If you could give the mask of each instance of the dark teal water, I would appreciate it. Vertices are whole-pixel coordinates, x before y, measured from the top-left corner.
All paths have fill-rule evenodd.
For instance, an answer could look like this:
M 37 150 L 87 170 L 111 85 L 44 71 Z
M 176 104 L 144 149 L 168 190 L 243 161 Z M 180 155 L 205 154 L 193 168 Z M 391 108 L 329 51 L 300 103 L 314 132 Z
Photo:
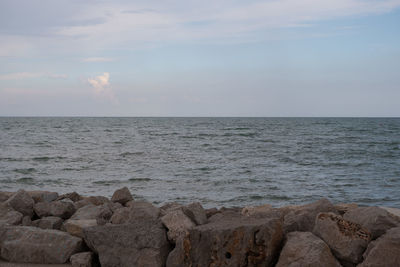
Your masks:
M 83 194 L 111 196 L 114 190 L 126 185 L 137 199 L 145 199 L 157 203 L 176 201 L 185 203 L 197 200 L 208 206 L 239 206 L 267 203 L 277 206 L 303 203 L 326 197 L 335 202 L 356 202 L 362 204 L 400 207 L 400 119 L 395 118 L 171 118 L 0 118 L 0 190 L 11 191 L 19 189 L 42 189 L 63 192 L 76 191 Z

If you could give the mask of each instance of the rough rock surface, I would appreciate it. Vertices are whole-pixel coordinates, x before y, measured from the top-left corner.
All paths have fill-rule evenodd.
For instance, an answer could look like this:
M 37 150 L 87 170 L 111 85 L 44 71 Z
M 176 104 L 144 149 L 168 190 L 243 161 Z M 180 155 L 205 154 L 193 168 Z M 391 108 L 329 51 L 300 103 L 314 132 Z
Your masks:
M 74 236 L 80 237 L 82 238 L 84 237 L 83 230 L 84 229 L 88 227 L 97 226 L 97 223 L 95 219 L 90 219 L 84 220 L 86 219 L 80 220 L 76 220 L 70 219 L 66 221 L 65 221 L 63 225 L 65 231 Z
M 184 213 L 181 209 L 177 209 L 172 211 L 160 218 L 162 222 L 168 230 L 168 237 L 171 241 L 175 242 L 179 239 L 178 238 L 187 234 L 188 230 L 196 226 L 196 224 L 186 215 Z
M 205 210 L 199 202 L 195 202 L 183 207 L 182 208 L 182 209 L 185 214 L 186 215 L 197 225 L 201 225 L 207 223 L 207 218 Z
M 75 208 L 72 202 L 67 200 L 60 200 L 62 201 L 44 202 L 40 202 L 35 204 L 34 206 L 34 210 L 35 212 L 40 218 L 50 216 L 54 216 L 66 219 L 70 218 L 74 213 L 75 212 Z
M 59 196 L 57 192 L 41 191 L 28 191 L 27 193 L 32 197 L 35 202 L 35 203 L 42 202 L 50 202 L 56 200 Z
M 335 204 L 334 206 L 339 213 L 341 215 L 342 215 L 347 212 L 353 209 L 358 208 L 358 204 L 354 203 L 337 203 L 339 204 Z
M 364 260 L 360 267 L 369 267 L 392 266 L 400 266 L 400 227 L 389 229 L 384 235 L 380 237 L 376 240 L 371 242 L 368 247 L 364 255 Z
M 170 250 L 170 245 L 167 240 L 166 235 L 166 230 L 158 220 L 139 220 L 129 224 L 97 226 L 84 229 L 85 240 L 88 246 L 99 255 L 100 263 L 102 267 L 118 266 L 120 267 L 143 266 L 153 267 L 164 266 L 167 256 Z
M 284 232 L 286 233 L 294 231 L 299 231 L 310 232 L 314 229 L 315 218 L 319 212 L 332 212 L 336 213 L 337 212 L 335 208 L 331 202 L 324 198 L 313 203 L 301 206 L 288 212 L 284 217 Z
M 138 202 L 140 201 L 131 203 L 129 207 L 126 207 L 115 210 L 111 218 L 111 223 L 116 224 L 120 224 L 132 222 L 136 220 L 151 219 L 157 219 L 160 215 L 160 209 L 148 202 Z
M 177 241 L 175 249 L 171 252 L 167 260 L 167 267 L 180 266 L 209 266 L 213 267 L 232 266 L 272 266 L 277 259 L 283 238 L 282 221 L 276 218 L 255 218 L 242 216 L 238 213 L 232 212 L 226 212 L 219 220 L 203 225 L 197 226 L 188 230 L 188 233 Z
M 70 260 L 72 267 L 92 267 L 93 265 L 93 253 L 91 252 L 83 252 L 72 255 L 70 258 Z
M 101 206 L 96 206 L 92 204 L 89 204 L 77 210 L 76 211 L 71 217 L 70 219 L 79 220 L 83 220 L 96 219 L 99 214 L 100 214 L 101 210 Z
M 20 226 L 8 226 L 0 228 L 0 237 L 1 257 L 6 260 L 13 262 L 42 263 L 63 263 L 67 262 L 71 255 L 81 250 L 82 246 L 82 239 L 71 236 L 67 233 L 56 230 L 45 230 L 34 227 Z
M 40 219 L 36 220 L 32 222 L 32 225 L 38 227 L 42 229 L 55 229 L 57 230 L 61 228 L 63 221 L 61 218 L 53 216 L 48 216 L 50 217 L 44 217 Z
M 286 235 L 286 242 L 282 250 L 276 267 L 294 267 L 299 266 L 318 267 L 322 266 L 327 267 L 339 267 L 341 266 L 334 256 L 332 254 L 329 248 L 326 243 L 317 237 L 313 234 L 309 232 L 292 232 Z
M 266 205 L 256 206 L 249 206 L 245 207 L 241 210 L 241 214 L 245 216 L 261 216 L 265 214 L 265 215 L 269 213 L 271 211 L 272 207 L 270 204 L 264 204 Z
M 75 192 L 70 192 L 72 193 L 67 193 L 59 196 L 56 200 L 60 200 L 67 199 L 71 200 L 72 202 L 76 202 L 82 200 L 83 198 L 83 197 L 79 195 L 79 194 Z
M 133 200 L 133 198 L 128 188 L 127 187 L 123 187 L 123 188 L 116 190 L 113 195 L 111 199 L 112 202 L 118 202 L 123 205 L 129 201 Z
M 345 213 L 343 217 L 347 220 L 357 223 L 361 225 L 370 231 L 372 235 L 372 239 L 376 239 L 383 234 L 389 229 L 395 227 L 400 226 L 400 221 L 395 217 L 385 210 L 378 207 L 358 207 L 360 208 L 352 209 Z
M 20 224 L 23 218 L 23 214 L 13 209 L 6 203 L 0 203 L 0 225 L 16 225 Z
M 10 192 L 0 191 L 0 202 L 4 202 L 10 198 L 14 193 L 15 192 Z
M 25 216 L 29 216 L 32 217 L 34 213 L 33 210 L 34 201 L 30 195 L 25 191 L 21 189 L 20 189 L 7 200 L 6 203 L 15 210 L 21 213 Z
M 371 238 L 371 234 L 365 229 L 361 225 L 345 220 L 340 216 L 333 213 L 319 213 L 317 216 L 313 233 L 325 241 L 336 257 L 342 264 L 351 265 L 359 263 L 362 259 L 362 255 L 366 248 Z

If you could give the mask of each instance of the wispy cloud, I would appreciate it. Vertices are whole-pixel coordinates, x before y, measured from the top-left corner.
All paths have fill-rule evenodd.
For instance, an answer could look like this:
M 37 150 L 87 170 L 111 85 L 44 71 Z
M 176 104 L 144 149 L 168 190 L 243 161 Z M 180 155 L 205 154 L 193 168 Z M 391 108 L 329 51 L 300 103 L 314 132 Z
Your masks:
M 87 81 L 90 85 L 92 89 L 94 94 L 99 97 L 107 99 L 112 102 L 116 104 L 118 103 L 118 101 L 111 87 L 110 80 L 110 74 L 107 72 L 105 72 L 101 75 L 99 75 L 92 78 L 88 78 Z
M 43 78 L 41 77 L 56 79 L 66 79 L 68 76 L 65 74 L 57 74 L 45 72 L 18 72 L 16 73 L 0 74 L 0 80 L 21 80 L 39 78 Z

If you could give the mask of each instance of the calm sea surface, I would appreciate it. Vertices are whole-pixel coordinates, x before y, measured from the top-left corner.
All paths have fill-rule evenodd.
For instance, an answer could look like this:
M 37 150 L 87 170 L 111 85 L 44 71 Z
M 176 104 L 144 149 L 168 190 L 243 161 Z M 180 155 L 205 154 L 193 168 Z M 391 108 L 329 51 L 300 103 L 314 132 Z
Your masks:
M 400 207 L 400 118 L 366 118 L 4 118 L 0 119 L 0 191 L 14 191 L 21 188 L 28 190 L 41 189 L 63 192 L 76 191 L 81 194 L 111 196 L 115 189 L 126 186 L 130 189 L 136 199 L 146 199 L 157 204 L 169 201 L 188 202 L 199 201 L 207 207 L 218 206 L 239 206 L 269 203 L 275 206 L 306 203 L 324 197 L 336 202 L 356 202 L 362 204 Z

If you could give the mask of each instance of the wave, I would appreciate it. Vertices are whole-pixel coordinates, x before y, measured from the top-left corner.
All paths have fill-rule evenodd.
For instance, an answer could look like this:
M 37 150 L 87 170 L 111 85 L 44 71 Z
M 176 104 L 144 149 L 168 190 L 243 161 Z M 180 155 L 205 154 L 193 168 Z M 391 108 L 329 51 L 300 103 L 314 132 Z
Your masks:
M 129 181 L 134 182 L 140 182 L 149 181 L 153 180 L 151 178 L 147 178 L 143 177 L 144 178 L 136 177 L 132 177 L 134 178 L 130 178 Z
M 33 173 L 37 171 L 35 168 L 24 168 L 18 169 L 19 168 L 12 170 L 17 173 L 24 174 L 26 175 L 27 174 Z

